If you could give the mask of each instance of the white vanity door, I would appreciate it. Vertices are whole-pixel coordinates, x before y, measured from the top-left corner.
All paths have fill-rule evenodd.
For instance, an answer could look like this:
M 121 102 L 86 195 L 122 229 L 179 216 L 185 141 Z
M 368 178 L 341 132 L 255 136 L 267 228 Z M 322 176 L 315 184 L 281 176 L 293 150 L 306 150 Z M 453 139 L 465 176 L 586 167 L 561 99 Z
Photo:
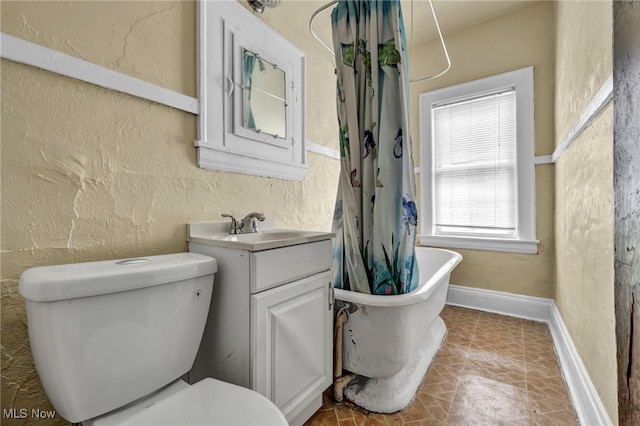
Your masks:
M 311 400 L 316 399 L 332 383 L 332 367 L 333 309 L 330 305 L 330 290 L 331 272 L 327 271 L 251 296 L 252 332 L 252 370 L 251 374 L 252 388 L 268 398 L 279 407 L 289 422 L 308 406 Z

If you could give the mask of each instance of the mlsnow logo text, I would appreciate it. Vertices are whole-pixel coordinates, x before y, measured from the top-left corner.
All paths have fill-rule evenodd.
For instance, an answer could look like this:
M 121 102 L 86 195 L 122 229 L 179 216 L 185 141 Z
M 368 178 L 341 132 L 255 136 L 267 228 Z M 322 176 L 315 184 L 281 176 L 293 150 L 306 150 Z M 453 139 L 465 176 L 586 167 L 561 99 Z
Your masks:
M 56 413 L 55 410 L 42 410 L 38 408 L 34 408 L 29 411 L 28 409 L 24 408 L 19 409 L 15 408 L 9 409 L 3 409 L 3 418 L 10 419 L 52 419 L 56 417 Z

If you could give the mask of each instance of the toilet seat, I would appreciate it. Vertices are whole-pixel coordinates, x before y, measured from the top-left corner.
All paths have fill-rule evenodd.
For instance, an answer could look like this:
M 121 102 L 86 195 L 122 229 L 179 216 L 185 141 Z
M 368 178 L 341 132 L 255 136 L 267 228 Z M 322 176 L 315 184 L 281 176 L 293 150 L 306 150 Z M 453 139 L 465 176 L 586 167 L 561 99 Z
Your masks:
M 140 407 L 135 413 L 124 418 L 119 416 L 118 421 L 110 424 L 138 426 L 143 425 L 166 426 L 211 426 L 215 425 L 228 426 L 247 426 L 251 425 L 268 426 L 287 426 L 288 424 L 284 416 L 276 406 L 264 396 L 252 390 L 211 378 L 206 378 L 190 386 L 180 381 L 178 385 L 181 389 L 152 403 L 147 408 Z

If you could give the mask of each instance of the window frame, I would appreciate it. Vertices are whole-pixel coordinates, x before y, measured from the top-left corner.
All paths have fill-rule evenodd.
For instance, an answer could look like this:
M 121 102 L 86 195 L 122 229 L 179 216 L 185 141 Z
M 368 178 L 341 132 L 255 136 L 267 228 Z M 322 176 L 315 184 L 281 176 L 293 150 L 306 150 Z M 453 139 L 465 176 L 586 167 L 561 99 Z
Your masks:
M 539 241 L 535 238 L 536 232 L 534 148 L 534 109 L 533 66 L 419 94 L 420 154 L 420 196 L 421 200 L 419 241 L 421 245 L 454 248 L 533 254 L 537 254 Z M 455 102 L 504 90 L 511 87 L 516 88 L 516 141 L 517 163 L 516 167 L 517 193 L 517 237 L 483 237 L 475 235 L 443 235 L 435 233 L 434 216 L 434 197 L 432 184 L 434 179 L 432 132 L 432 106 L 448 102 Z

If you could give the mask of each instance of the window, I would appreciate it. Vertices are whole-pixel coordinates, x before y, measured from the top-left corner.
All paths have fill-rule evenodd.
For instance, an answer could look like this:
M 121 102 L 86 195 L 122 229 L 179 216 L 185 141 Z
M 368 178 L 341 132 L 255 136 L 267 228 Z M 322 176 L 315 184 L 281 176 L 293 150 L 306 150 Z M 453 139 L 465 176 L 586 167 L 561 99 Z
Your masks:
M 533 67 L 518 70 L 426 93 L 420 94 L 421 192 L 421 244 L 436 246 L 536 254 L 538 242 L 535 238 L 533 103 Z

